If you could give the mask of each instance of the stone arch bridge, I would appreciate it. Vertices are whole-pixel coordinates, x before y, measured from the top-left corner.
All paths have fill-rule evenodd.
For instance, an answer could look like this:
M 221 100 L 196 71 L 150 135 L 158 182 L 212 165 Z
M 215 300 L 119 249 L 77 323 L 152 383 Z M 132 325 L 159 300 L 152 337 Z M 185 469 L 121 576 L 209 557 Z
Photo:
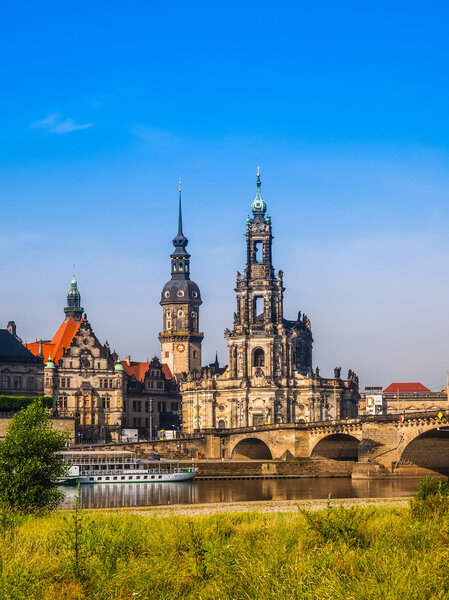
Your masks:
M 202 458 L 217 459 L 257 459 L 261 460 L 307 458 L 323 458 L 341 461 L 356 461 L 352 477 L 373 477 L 385 475 L 389 473 L 418 475 L 428 471 L 449 475 L 449 409 L 438 413 L 424 412 L 414 413 L 403 416 L 374 416 L 341 421 L 332 421 L 304 424 L 284 424 L 221 430 L 210 430 L 184 436 L 176 440 L 163 440 L 123 445 L 119 447 L 146 452 L 159 452 L 165 457 L 178 458 L 195 458 L 200 454 Z

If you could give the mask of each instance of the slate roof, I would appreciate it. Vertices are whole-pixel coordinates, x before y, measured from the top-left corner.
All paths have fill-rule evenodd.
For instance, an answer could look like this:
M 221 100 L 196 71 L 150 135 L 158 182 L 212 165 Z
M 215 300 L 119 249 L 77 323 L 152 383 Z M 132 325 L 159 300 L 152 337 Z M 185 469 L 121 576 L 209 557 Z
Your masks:
M 32 363 L 42 363 L 42 359 L 39 358 L 32 353 L 6 329 L 0 329 L 0 362 Z

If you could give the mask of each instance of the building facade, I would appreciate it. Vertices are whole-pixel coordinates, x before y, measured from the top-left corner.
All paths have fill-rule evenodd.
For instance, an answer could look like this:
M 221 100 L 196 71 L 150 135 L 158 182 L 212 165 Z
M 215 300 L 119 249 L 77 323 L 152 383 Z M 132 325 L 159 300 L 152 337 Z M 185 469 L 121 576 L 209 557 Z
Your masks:
M 364 415 L 380 414 L 385 415 L 403 415 L 421 412 L 437 412 L 449 409 L 449 397 L 447 389 L 439 391 L 432 391 L 420 382 L 393 382 L 386 387 L 366 388 L 360 397 L 359 414 Z M 380 406 L 379 410 L 373 411 L 372 402 L 373 397 L 377 398 Z
M 73 278 L 67 298 L 67 305 L 64 310 L 65 319 L 51 340 L 43 340 L 25 345 L 37 361 L 45 364 L 43 371 L 43 393 L 53 398 L 54 413 L 62 417 L 71 417 L 76 420 L 77 442 L 120 441 L 123 429 L 128 428 L 136 429 L 139 439 L 153 439 L 163 423 L 179 429 L 179 394 L 169 369 L 156 358 L 145 362 L 131 362 L 130 357 L 121 362 L 116 352 L 110 350 L 108 342 L 100 343 L 81 305 L 81 299 L 76 280 Z
M 42 358 L 36 356 L 23 346 L 22 341 L 17 335 L 15 321 L 10 321 L 6 329 L 0 329 L 0 396 L 25 396 L 34 397 L 43 395 L 43 371 L 44 367 Z
M 225 332 L 229 356 L 228 366 L 222 374 L 218 374 L 209 367 L 194 371 L 188 368 L 182 376 L 183 421 L 184 431 L 189 433 L 206 429 L 219 429 L 292 422 L 301 423 L 349 418 L 357 415 L 359 397 L 357 375 L 350 369 L 347 379 L 341 379 L 341 368 L 334 369 L 334 376 L 329 378 L 322 377 L 318 369 L 312 370 L 312 333 L 310 319 L 299 311 L 296 321 L 284 319 L 283 306 L 284 287 L 282 270 L 275 274 L 272 262 L 272 222 L 261 194 L 261 179 L 258 171 L 256 196 L 251 206 L 252 217 L 248 217 L 246 227 L 246 265 L 243 275 L 237 272 L 236 295 L 236 310 L 232 329 Z

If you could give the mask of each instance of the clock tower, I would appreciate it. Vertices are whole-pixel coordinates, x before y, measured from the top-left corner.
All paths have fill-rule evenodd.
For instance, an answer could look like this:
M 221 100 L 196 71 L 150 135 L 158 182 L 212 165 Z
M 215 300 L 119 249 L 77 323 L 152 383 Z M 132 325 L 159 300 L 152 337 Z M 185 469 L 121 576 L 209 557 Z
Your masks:
M 201 369 L 201 344 L 204 336 L 199 331 L 199 307 L 202 303 L 199 287 L 190 278 L 190 255 L 187 251 L 188 239 L 183 235 L 182 226 L 181 183 L 179 183 L 179 205 L 178 232 L 173 240 L 174 250 L 171 256 L 171 278 L 165 285 L 162 291 L 160 304 L 163 310 L 163 331 L 158 335 L 161 343 L 161 362 L 167 364 L 174 375 Z

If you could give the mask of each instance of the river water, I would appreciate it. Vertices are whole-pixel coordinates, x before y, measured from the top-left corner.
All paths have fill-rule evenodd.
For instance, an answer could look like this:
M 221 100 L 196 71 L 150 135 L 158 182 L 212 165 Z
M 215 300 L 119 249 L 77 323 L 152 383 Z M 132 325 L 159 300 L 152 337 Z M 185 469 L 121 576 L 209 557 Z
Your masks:
M 218 503 L 254 501 L 261 500 L 277 500 L 326 499 L 330 493 L 333 498 L 401 497 L 412 495 L 417 489 L 419 479 L 389 480 L 352 480 L 348 478 L 299 478 L 293 479 L 214 480 L 198 480 L 188 483 L 154 483 L 94 484 L 81 486 L 82 506 L 86 508 L 106 508 L 132 506 L 147 506 L 177 504 Z M 76 488 L 63 488 L 65 494 L 64 507 L 72 507 L 75 498 Z

